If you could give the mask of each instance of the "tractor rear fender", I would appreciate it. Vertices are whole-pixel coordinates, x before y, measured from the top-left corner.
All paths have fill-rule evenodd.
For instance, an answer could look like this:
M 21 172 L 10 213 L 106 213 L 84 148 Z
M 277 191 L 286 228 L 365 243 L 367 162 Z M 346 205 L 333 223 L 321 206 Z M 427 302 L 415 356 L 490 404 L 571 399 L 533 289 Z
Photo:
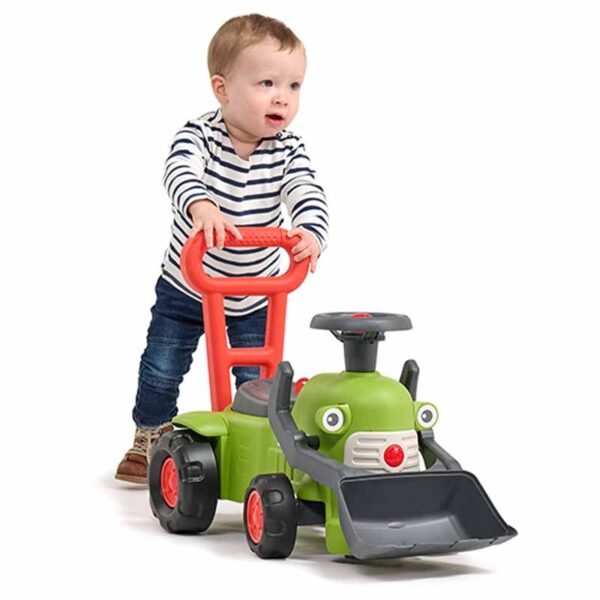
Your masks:
M 175 417 L 172 422 L 176 427 L 185 427 L 207 438 L 215 438 L 228 436 L 229 432 L 227 421 L 220 412 L 200 411 L 195 411 L 182 414 Z

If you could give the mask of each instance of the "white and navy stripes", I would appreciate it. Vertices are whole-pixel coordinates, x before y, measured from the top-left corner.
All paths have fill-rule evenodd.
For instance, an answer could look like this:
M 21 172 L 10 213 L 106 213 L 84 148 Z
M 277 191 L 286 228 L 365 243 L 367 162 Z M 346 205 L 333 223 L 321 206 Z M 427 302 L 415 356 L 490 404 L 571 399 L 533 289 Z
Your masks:
M 293 227 L 304 228 L 316 237 L 322 250 L 326 247 L 328 228 L 327 204 L 323 189 L 317 182 L 301 138 L 286 130 L 273 137 L 264 138 L 248 159 L 242 159 L 236 154 L 226 129 L 220 108 L 187 123 L 176 135 L 166 162 L 164 184 L 172 202 L 173 219 L 171 240 L 162 264 L 162 275 L 180 290 L 198 300 L 200 296 L 187 285 L 180 270 L 179 260 L 182 247 L 189 235 L 192 225 L 187 209 L 193 201 L 206 197 L 217 205 L 222 213 L 236 226 L 277 227 L 284 223 L 280 203 L 285 204 Z M 278 272 L 280 251 L 276 248 L 225 248 L 221 250 L 214 249 L 207 252 L 203 262 L 206 271 L 210 276 L 251 277 L 275 276 Z M 243 316 L 266 305 L 266 298 L 226 296 L 225 313 L 231 316 Z

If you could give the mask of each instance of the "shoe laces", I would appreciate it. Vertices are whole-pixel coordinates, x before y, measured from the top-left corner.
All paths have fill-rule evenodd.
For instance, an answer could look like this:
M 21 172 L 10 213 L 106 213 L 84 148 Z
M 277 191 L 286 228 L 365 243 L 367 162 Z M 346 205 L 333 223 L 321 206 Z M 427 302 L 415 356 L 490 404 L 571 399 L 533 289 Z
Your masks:
M 166 423 L 156 428 L 150 429 L 145 429 L 138 427 L 136 429 L 133 446 L 130 450 L 130 452 L 146 456 L 153 442 L 157 439 L 164 433 L 172 429 L 171 423 Z

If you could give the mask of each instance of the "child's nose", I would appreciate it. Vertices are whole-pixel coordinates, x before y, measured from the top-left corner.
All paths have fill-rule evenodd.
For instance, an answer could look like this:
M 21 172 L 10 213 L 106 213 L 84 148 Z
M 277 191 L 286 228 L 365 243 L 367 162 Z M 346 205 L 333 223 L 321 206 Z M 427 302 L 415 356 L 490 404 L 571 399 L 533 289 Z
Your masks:
M 287 106 L 288 102 L 288 100 L 287 96 L 284 92 L 280 91 L 275 94 L 273 101 L 277 104 L 280 104 L 286 106 Z

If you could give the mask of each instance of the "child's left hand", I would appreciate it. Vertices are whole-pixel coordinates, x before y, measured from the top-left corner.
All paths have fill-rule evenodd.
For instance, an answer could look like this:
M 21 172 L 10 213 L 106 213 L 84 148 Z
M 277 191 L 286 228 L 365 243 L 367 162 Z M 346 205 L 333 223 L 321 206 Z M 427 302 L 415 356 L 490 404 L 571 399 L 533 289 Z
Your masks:
M 299 236 L 302 240 L 292 248 L 292 253 L 296 262 L 298 262 L 310 256 L 310 269 L 312 273 L 315 273 L 317 261 L 320 255 L 320 248 L 315 236 L 306 230 L 299 228 L 294 228 L 287 232 L 287 237 Z

